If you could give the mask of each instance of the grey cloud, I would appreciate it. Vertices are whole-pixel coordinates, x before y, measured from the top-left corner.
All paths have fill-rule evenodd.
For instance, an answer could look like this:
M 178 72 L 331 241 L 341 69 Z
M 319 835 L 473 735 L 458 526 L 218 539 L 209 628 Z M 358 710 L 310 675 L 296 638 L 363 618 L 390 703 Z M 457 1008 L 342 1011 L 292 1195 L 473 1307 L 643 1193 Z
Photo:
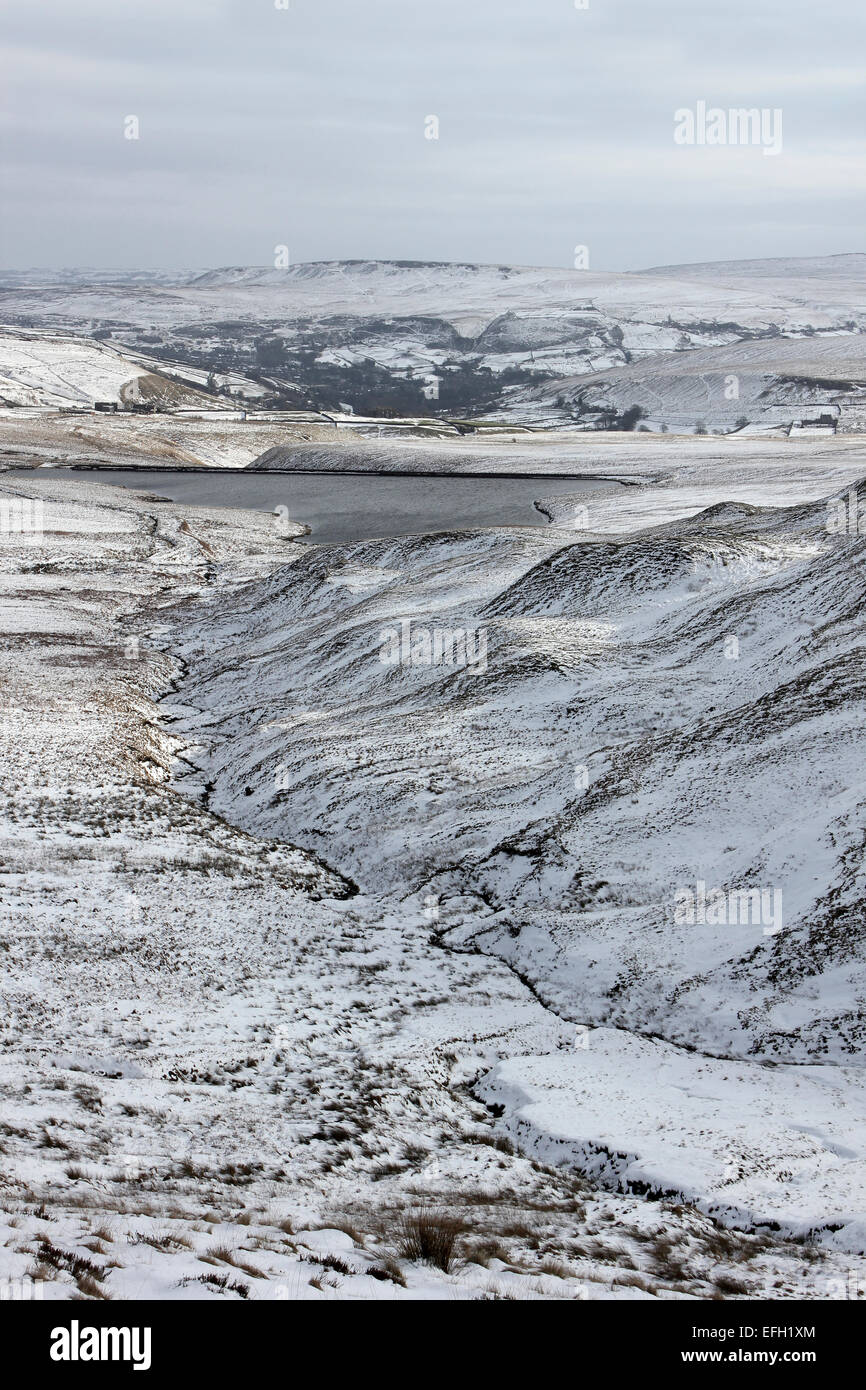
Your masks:
M 863 218 L 863 172 L 849 156 L 865 128 L 856 67 L 866 29 L 861 0 L 830 0 L 816 8 L 776 0 L 742 0 L 707 8 L 688 0 L 594 0 L 581 12 L 568 0 L 420 0 L 291 0 L 288 12 L 265 0 L 79 0 L 7 1 L 8 80 L 3 125 L 5 215 L 0 258 L 7 266 L 91 264 L 161 267 L 268 261 L 275 242 L 289 242 L 294 259 L 381 256 L 570 264 L 574 243 L 589 243 L 595 269 L 718 257 L 822 253 L 858 249 Z M 700 99 L 714 104 L 782 106 L 785 115 L 784 169 L 750 150 L 712 162 L 718 151 L 674 148 L 673 111 Z M 121 122 L 128 113 L 141 117 L 141 140 L 124 141 Z M 427 114 L 440 116 L 440 140 L 423 139 Z

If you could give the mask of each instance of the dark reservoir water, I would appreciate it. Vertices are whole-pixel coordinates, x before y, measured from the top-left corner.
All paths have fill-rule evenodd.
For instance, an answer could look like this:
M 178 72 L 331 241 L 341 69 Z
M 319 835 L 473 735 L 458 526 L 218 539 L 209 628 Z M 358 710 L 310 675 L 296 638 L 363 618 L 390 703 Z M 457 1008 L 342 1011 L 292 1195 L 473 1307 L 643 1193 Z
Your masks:
M 213 469 L 186 473 L 165 470 L 39 469 L 40 476 L 82 480 L 155 493 L 170 500 L 195 505 L 250 509 L 271 513 L 278 507 L 287 507 L 289 519 L 309 526 L 311 543 L 334 543 L 445 530 L 503 526 L 545 526 L 548 518 L 533 505 L 537 498 L 574 495 L 577 503 L 594 492 L 618 486 L 610 480 L 591 478 L 504 478 L 500 477 L 295 473 L 228 473 Z

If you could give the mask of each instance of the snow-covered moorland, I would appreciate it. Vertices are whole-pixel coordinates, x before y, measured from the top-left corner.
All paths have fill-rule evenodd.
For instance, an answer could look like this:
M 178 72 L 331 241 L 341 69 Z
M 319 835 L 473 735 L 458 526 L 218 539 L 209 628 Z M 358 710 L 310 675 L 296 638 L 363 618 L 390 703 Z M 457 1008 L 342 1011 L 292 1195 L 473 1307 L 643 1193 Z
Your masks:
M 393 261 L 314 262 L 286 267 L 225 267 L 197 275 L 104 277 L 91 273 L 0 276 L 0 314 L 10 327 L 0 343 L 0 401 L 51 405 L 80 399 L 82 342 L 71 336 L 69 381 L 54 361 L 60 334 L 98 335 L 107 341 L 88 364 L 87 381 L 104 377 L 103 394 L 113 398 L 118 365 L 170 376 L 147 393 L 167 406 L 195 404 L 177 383 L 206 385 L 213 371 L 222 385 L 252 400 L 271 390 L 290 407 L 398 414 L 495 418 L 545 427 L 600 428 L 640 406 L 648 429 L 684 433 L 694 429 L 777 428 L 827 413 L 843 432 L 862 431 L 866 409 L 860 339 L 866 321 L 865 256 L 856 254 L 674 266 L 623 273 L 545 267 Z M 20 337 L 40 331 L 47 335 L 40 350 L 31 345 L 23 361 Z
M 44 1298 L 533 1298 L 840 1297 L 863 1275 L 862 928 L 862 535 L 828 527 L 825 501 L 866 473 L 862 447 L 837 442 L 789 487 L 778 464 L 737 455 L 736 471 L 671 468 L 650 485 L 593 499 L 583 530 L 502 528 L 312 549 L 256 514 L 188 507 L 77 481 L 0 479 L 0 500 L 42 502 L 41 532 L 0 535 L 3 595 L 3 1098 L 0 1274 L 14 1282 L 32 1276 Z M 446 638 L 465 660 L 431 666 L 425 656 Z M 731 920 L 731 892 L 759 895 Z

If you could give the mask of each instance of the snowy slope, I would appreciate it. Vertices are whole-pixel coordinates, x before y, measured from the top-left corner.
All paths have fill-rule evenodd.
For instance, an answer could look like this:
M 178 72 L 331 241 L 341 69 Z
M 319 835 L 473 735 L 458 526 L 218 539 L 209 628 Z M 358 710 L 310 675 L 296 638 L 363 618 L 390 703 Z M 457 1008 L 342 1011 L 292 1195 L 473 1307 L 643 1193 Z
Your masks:
M 669 319 L 700 317 L 754 324 L 806 322 L 804 295 L 816 327 L 863 314 L 866 302 L 866 255 L 854 255 L 810 260 L 744 264 L 750 269 L 737 276 L 735 262 L 703 267 L 694 275 L 687 266 L 635 273 L 411 262 L 329 262 L 302 264 L 283 270 L 249 267 L 209 272 L 193 281 L 187 294 L 222 295 L 226 304 L 253 306 L 256 296 L 272 310 L 286 314 L 317 313 L 432 314 L 446 319 L 471 337 L 508 311 L 536 314 L 548 308 L 571 314 L 592 304 L 618 317 L 656 323 Z
M 343 871 L 297 845 L 307 828 L 298 803 L 285 839 L 251 833 L 209 804 L 205 749 L 227 722 L 245 725 L 235 757 L 275 719 L 291 721 L 278 753 L 334 803 L 325 822 L 374 775 L 382 790 L 355 830 L 356 858 L 380 855 L 378 816 L 408 816 L 413 835 L 428 794 L 418 786 L 425 682 L 413 684 L 417 717 L 393 723 L 393 699 L 378 691 L 393 744 L 365 743 L 345 713 L 343 730 L 366 757 L 347 761 L 328 722 L 362 601 L 383 586 L 369 546 L 314 563 L 267 516 L 171 504 L 156 497 L 38 475 L 2 481 L 2 504 L 43 504 L 38 533 L 0 532 L 1 804 L 5 820 L 0 899 L 4 952 L 0 1079 L 3 1157 L 0 1272 L 6 1297 L 264 1300 L 838 1298 L 864 1270 L 860 1257 L 773 1233 L 726 1230 L 694 1205 L 614 1191 L 610 1171 L 588 1180 L 557 1153 L 538 1158 L 514 1076 L 507 1097 L 487 1103 L 472 1093 L 484 1080 L 505 1089 L 496 1068 L 573 1057 L 574 1026 L 547 1007 L 502 959 L 451 946 L 424 894 L 407 895 L 411 860 L 394 894 L 357 892 Z M 490 600 L 562 541 L 494 534 L 479 540 L 434 537 L 388 551 L 416 595 L 425 565 L 446 558 L 437 583 Z M 271 703 L 298 663 L 314 660 L 294 617 L 281 636 L 281 673 L 267 655 L 275 613 L 289 614 L 294 560 L 299 601 L 332 627 L 315 638 L 329 666 L 290 709 Z M 454 1224 L 455 1258 L 448 1271 L 425 1264 L 406 1243 L 406 1223 L 427 1214 Z M 412 801 L 399 794 L 404 772 L 392 760 L 405 728 L 415 732 Z M 261 813 L 260 774 L 246 766 L 237 804 Z M 655 1178 L 683 1161 L 656 1143 L 644 1157 Z M 697 1194 L 714 1172 L 709 1140 L 698 1172 L 683 1173 Z M 337 754 L 330 770 L 309 741 L 315 728 Z M 476 758 L 467 797 L 489 793 Z M 777 1148 L 785 1092 L 780 1082 L 773 1141 Z M 453 728 L 473 707 L 457 700 L 450 711 Z M 748 1226 L 751 1212 L 740 1193 L 734 1219 Z M 635 1136 L 643 1148 L 648 1119 L 636 1111 Z M 535 754 L 524 734 L 524 767 Z
M 603 1148 L 624 1158 L 588 1165 L 602 1180 L 679 1194 L 740 1221 L 776 1221 L 792 1231 L 844 1228 L 837 1240 L 862 1250 L 865 1140 L 860 1092 L 864 1036 L 863 848 L 866 814 L 862 785 L 864 537 L 830 531 L 825 500 L 788 505 L 783 471 L 772 484 L 757 465 L 751 488 L 774 492 L 776 508 L 729 504 L 725 476 L 703 478 L 704 510 L 654 528 L 607 533 L 471 531 L 312 550 L 293 569 L 223 608 L 215 658 L 193 637 L 183 699 L 203 714 L 188 723 L 216 810 L 263 834 L 288 835 L 347 867 L 366 891 L 428 894 L 443 942 L 500 957 L 592 1051 L 578 1074 L 568 1059 L 506 1064 L 479 1093 L 506 1107 L 502 1127 L 551 1162 L 553 1133 L 569 1162 Z M 485 666 L 382 665 L 382 636 L 407 621 L 415 627 L 484 630 Z M 662 1062 L 685 1094 L 663 1145 L 654 1138 L 667 1104 L 652 1078 Z M 678 918 L 679 894 L 725 895 L 723 918 Z M 626 1078 L 613 1030 L 660 1041 L 648 1062 L 638 1047 Z M 726 1096 L 712 1132 L 707 1132 L 706 1085 Z M 612 1120 L 631 1115 L 629 1145 Z M 617 500 L 589 501 L 616 517 Z M 573 1099 L 576 1075 L 592 1103 Z M 640 514 L 629 489 L 626 515 Z
M 72 407 L 91 409 L 95 402 L 128 403 L 133 400 L 152 400 L 172 408 L 201 404 L 218 404 L 193 389 L 177 385 L 151 368 L 100 342 L 63 333 L 43 333 L 9 330 L 0 334 L 0 404 L 13 407 L 59 408 Z
M 7 405 L 24 406 L 91 406 L 95 400 L 121 402 L 121 388 L 146 375 L 146 369 L 96 342 L 59 335 L 13 334 L 0 334 L 0 401 Z
M 858 332 L 739 342 L 700 350 L 657 353 L 631 364 L 548 382 L 543 386 L 509 393 L 506 415 L 514 420 L 541 423 L 585 416 L 589 421 L 606 409 L 620 414 L 635 405 L 640 406 L 650 429 L 662 425 L 691 432 L 698 421 L 712 429 L 732 430 L 740 421 L 771 426 L 827 412 L 843 429 L 862 430 L 866 405 L 866 336 Z

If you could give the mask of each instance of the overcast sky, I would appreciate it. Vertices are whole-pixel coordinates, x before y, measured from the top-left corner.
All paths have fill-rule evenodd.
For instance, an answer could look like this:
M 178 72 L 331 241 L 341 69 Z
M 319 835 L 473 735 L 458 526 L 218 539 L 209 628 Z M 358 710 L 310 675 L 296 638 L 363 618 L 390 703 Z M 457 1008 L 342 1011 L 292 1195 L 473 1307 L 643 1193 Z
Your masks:
M 77 266 L 167 268 L 273 263 L 275 245 L 288 244 L 292 261 L 343 258 L 462 260 L 570 266 L 576 244 L 589 246 L 590 269 L 628 269 L 667 263 L 760 256 L 825 254 L 863 249 L 866 15 L 864 0 L 592 0 L 584 11 L 567 0 L 292 0 L 284 10 L 267 0 L 5 0 L 1 265 L 8 268 Z M 706 103 L 783 109 L 783 152 L 774 158 L 753 147 L 686 147 L 673 143 L 674 110 Z M 425 117 L 439 118 L 439 140 L 425 139 Z M 140 139 L 123 137 L 128 115 L 139 118 Z

